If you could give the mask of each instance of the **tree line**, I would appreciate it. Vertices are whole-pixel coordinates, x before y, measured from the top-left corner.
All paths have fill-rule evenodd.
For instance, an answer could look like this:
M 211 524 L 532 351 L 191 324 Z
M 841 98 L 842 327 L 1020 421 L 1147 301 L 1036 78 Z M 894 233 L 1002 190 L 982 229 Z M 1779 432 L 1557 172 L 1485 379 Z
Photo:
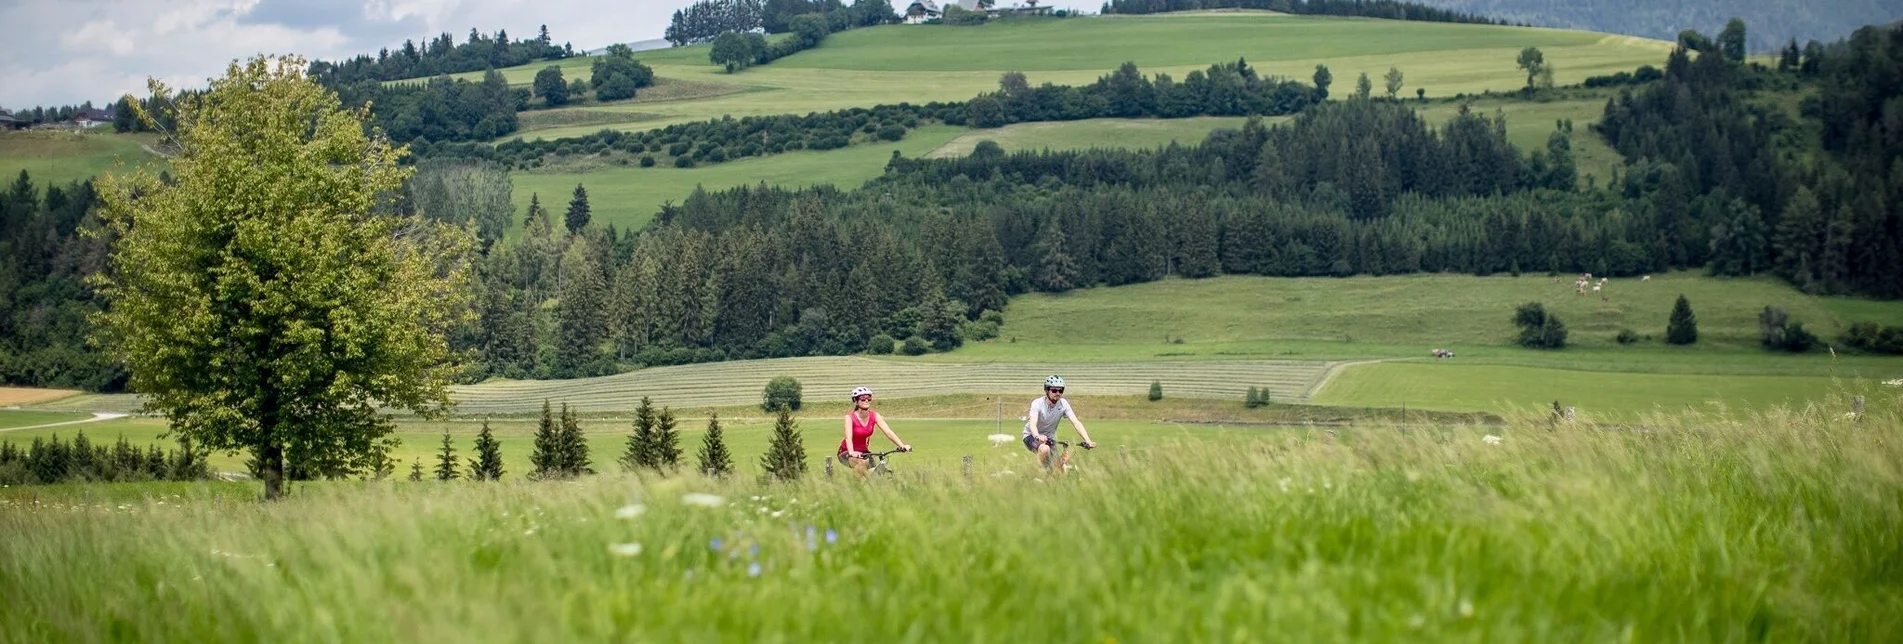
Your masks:
M 654 82 L 653 70 L 635 59 L 633 50 L 625 44 L 615 44 L 608 47 L 603 56 L 596 58 L 591 67 L 589 80 L 575 79 L 571 82 L 567 81 L 560 65 L 550 65 L 537 72 L 532 84 L 533 95 L 542 98 L 546 107 L 557 107 L 582 98 L 591 91 L 597 101 L 625 100 L 635 97 L 638 89 L 651 86 Z
M 1101 14 L 1143 14 L 1218 9 L 1255 9 L 1302 15 L 1318 15 L 1454 23 L 1505 25 L 1509 23 L 1473 13 L 1467 13 L 1420 3 L 1385 0 L 1109 0 L 1102 5 Z
M 334 62 L 315 60 L 309 64 L 308 75 L 327 86 L 336 87 L 366 81 L 387 81 L 412 79 L 517 66 L 540 60 L 555 60 L 576 55 L 571 46 L 566 43 L 555 45 L 544 24 L 533 39 L 511 40 L 506 30 L 499 30 L 493 35 L 484 35 L 472 27 L 465 42 L 456 43 L 449 33 L 443 33 L 420 46 L 414 40 L 406 40 L 397 50 L 381 49 L 374 57 L 366 54 Z
M 62 442 L 57 434 L 49 439 L 35 438 L 24 450 L 10 441 L 0 442 L 0 484 L 19 485 L 89 482 L 188 481 L 209 479 L 212 474 L 207 458 L 208 452 L 194 449 L 189 441 L 181 441 L 177 449 L 167 450 L 154 444 L 141 450 L 122 436 L 112 445 L 91 442 L 82 431 L 69 442 Z
M 887 0 L 854 0 L 850 6 L 838 0 L 701 0 L 675 12 L 663 35 L 674 47 L 713 41 L 724 34 L 760 31 L 771 35 L 798 31 L 796 20 L 802 16 L 814 16 L 822 21 L 829 33 L 853 28 L 896 22 L 899 18 Z
M 1245 60 L 1238 60 L 1190 72 L 1180 83 L 1167 74 L 1145 75 L 1131 62 L 1087 85 L 1030 85 L 1023 73 L 1013 72 L 1001 76 L 999 89 L 965 102 L 906 103 L 797 115 L 726 117 L 637 132 L 606 130 L 580 137 L 530 141 L 516 139 L 493 146 L 473 142 L 416 145 L 412 151 L 421 157 L 478 158 L 514 168 L 533 168 L 549 156 L 597 155 L 606 150 L 618 150 L 641 157 L 642 166 L 664 164 L 687 167 L 798 150 L 830 150 L 861 142 L 901 140 L 910 130 L 932 122 L 986 129 L 1012 123 L 1103 118 L 1277 115 L 1294 114 L 1326 98 L 1331 76 L 1325 66 L 1318 66 L 1315 87 L 1296 80 L 1259 75 Z
M 456 141 L 484 141 L 511 134 L 518 128 L 517 112 L 526 109 L 530 96 L 527 90 L 512 88 L 500 72 L 490 69 L 479 83 L 440 75 L 419 83 L 386 84 L 371 79 L 333 87 L 345 105 L 372 105 L 372 122 L 393 140 L 423 146 L 431 142 Z

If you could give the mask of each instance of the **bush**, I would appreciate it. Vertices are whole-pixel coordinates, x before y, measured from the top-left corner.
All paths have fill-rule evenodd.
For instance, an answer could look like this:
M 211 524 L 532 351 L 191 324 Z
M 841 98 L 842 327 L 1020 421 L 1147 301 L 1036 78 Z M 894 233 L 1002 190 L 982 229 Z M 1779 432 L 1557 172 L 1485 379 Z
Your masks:
M 892 353 L 896 344 L 895 340 L 891 336 L 881 333 L 873 336 L 868 342 L 866 349 L 868 353 L 876 355 L 888 355 Z
M 906 131 L 904 127 L 897 125 L 888 125 L 877 130 L 877 137 L 886 141 L 898 141 L 904 138 Z
M 1616 336 L 1615 340 L 1621 345 L 1630 345 L 1646 340 L 1632 329 L 1626 328 L 1622 328 Z
M 1545 311 L 1543 305 L 1537 302 L 1530 302 L 1517 308 L 1513 321 L 1521 330 L 1518 342 L 1523 347 L 1545 349 L 1557 349 L 1565 347 L 1567 332 L 1563 324 L 1556 315 L 1551 315 Z
M 978 318 L 980 321 L 989 322 L 997 325 L 1001 327 L 1004 322 L 1003 314 L 996 310 L 991 310 L 987 309 L 980 314 Z
M 1792 353 L 1803 353 L 1814 347 L 1817 341 L 1817 337 L 1803 328 L 1801 322 L 1791 322 L 1786 327 L 1783 336 L 1783 340 L 1779 348 Z
M 668 146 L 667 151 L 670 156 L 678 157 L 687 155 L 692 149 L 692 145 L 687 142 L 675 142 Z
M 770 412 L 778 411 L 782 406 L 797 412 L 802 406 L 802 384 L 796 379 L 789 376 L 779 376 L 772 379 L 763 390 L 762 410 Z
M 689 156 L 677 156 L 674 161 L 675 168 L 692 168 L 695 164 L 693 158 Z
M 920 337 L 915 335 L 906 339 L 902 345 L 901 352 L 906 355 L 911 356 L 922 355 L 930 351 L 930 344 Z
M 986 321 L 968 321 L 959 324 L 956 332 L 959 338 L 965 341 L 972 342 L 987 340 L 997 337 L 999 333 L 999 328 L 997 324 Z
M 1148 400 L 1153 401 L 1158 401 L 1164 398 L 1163 390 L 1160 381 L 1153 381 L 1150 387 L 1148 395 Z
M 653 167 L 656 165 L 656 161 L 654 157 L 650 155 L 645 155 L 640 158 L 640 167 L 647 168 Z
M 1903 327 L 1893 327 L 1883 326 L 1873 323 L 1864 322 L 1852 324 L 1843 339 L 1846 345 L 1867 352 L 1887 354 L 1903 354 Z

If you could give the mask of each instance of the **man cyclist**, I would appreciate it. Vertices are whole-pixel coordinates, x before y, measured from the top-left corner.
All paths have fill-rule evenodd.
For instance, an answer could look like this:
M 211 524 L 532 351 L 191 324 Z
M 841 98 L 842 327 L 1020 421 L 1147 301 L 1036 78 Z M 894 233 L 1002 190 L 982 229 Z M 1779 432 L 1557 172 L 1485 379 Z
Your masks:
M 1064 399 L 1065 380 L 1057 375 L 1051 375 L 1044 382 L 1044 395 L 1031 402 L 1023 433 L 1023 443 L 1027 449 L 1035 453 L 1040 465 L 1047 469 L 1051 469 L 1051 447 L 1056 438 L 1059 421 L 1067 417 L 1082 439 L 1084 448 L 1094 448 L 1095 444 L 1091 440 L 1083 423 L 1077 416 L 1068 401 Z

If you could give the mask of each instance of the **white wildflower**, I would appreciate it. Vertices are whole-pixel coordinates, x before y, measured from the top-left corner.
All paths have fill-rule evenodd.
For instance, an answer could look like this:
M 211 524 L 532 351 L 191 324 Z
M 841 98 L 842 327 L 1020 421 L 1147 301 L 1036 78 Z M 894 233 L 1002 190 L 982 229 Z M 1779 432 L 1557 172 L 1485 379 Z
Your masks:
M 1502 440 L 1500 436 L 1490 434 L 1483 436 L 1482 441 L 1487 444 L 1499 444 Z
M 987 437 L 993 444 L 996 447 L 1013 441 L 1014 437 L 1008 434 L 992 434 Z
M 781 518 L 784 514 L 784 510 L 776 510 L 770 513 L 770 518 Z
M 1461 599 L 1457 607 L 1460 616 L 1463 618 L 1472 618 L 1475 612 L 1475 609 L 1471 601 L 1466 599 Z
M 1887 386 L 1896 387 L 1903 387 L 1903 378 L 1899 378 L 1897 379 L 1883 381 L 1883 385 Z
M 624 557 L 632 557 L 641 554 L 643 546 L 639 543 L 618 543 L 609 545 L 608 549 L 611 554 Z
M 615 517 L 622 519 L 633 519 L 638 517 L 645 513 L 646 509 L 645 505 L 637 503 L 624 506 L 616 510 Z
M 1281 492 L 1287 492 L 1292 481 L 1290 477 L 1283 477 L 1278 482 Z
M 703 507 L 714 508 L 723 506 L 726 502 L 724 498 L 718 495 L 706 493 L 689 493 L 682 496 L 682 503 L 688 505 Z

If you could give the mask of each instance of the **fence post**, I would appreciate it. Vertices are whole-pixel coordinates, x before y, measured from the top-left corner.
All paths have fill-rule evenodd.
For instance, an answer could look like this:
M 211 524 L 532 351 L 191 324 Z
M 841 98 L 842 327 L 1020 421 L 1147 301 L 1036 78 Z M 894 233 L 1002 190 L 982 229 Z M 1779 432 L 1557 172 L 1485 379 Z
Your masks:
M 716 470 L 713 468 L 708 468 L 706 471 L 706 475 L 711 478 L 717 476 Z
M 1853 412 L 1859 420 L 1865 408 L 1865 400 L 1864 396 L 1858 395 L 1853 398 L 1852 404 Z
M 1129 459 L 1127 450 L 1127 446 L 1121 444 L 1118 446 L 1119 450 L 1119 455 L 1121 460 L 1127 463 Z
M 965 478 L 969 479 L 971 476 L 973 457 L 969 455 L 962 456 L 962 468 Z
M 833 475 L 833 459 L 829 458 L 824 459 L 825 465 L 825 471 L 826 477 L 830 479 Z

